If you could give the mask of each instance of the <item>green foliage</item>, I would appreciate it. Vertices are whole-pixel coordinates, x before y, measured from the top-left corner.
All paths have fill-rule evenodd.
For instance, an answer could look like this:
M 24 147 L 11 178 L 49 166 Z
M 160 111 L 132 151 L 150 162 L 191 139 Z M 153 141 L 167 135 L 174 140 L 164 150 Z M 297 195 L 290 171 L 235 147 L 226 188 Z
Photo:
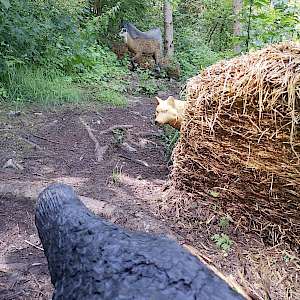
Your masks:
M 219 224 L 219 226 L 223 229 L 221 230 L 226 230 L 228 227 L 230 223 L 230 222 L 229 218 L 228 218 L 224 216 L 220 219 Z
M 128 103 L 126 99 L 122 94 L 117 91 L 105 89 L 102 89 L 97 95 L 97 100 L 102 103 L 105 104 L 107 104 L 118 107 L 124 107 L 128 105 Z
M 4 100 L 7 99 L 8 95 L 8 91 L 7 90 L 1 83 L 0 81 L 0 100 Z
M 164 126 L 164 141 L 165 145 L 166 153 L 167 158 L 170 159 L 174 148 L 180 136 L 180 131 L 179 131 L 168 125 Z
M 11 102 L 30 103 L 39 103 L 48 104 L 68 102 L 79 102 L 82 98 L 82 94 L 81 90 L 72 84 L 70 78 L 63 75 L 55 70 L 48 70 L 44 68 L 38 68 L 38 69 L 26 67 L 20 67 L 16 68 L 10 68 L 5 77 L 4 83 L 0 88 L 0 99 Z
M 122 0 L 115 2 L 116 1 L 101 0 L 100 5 L 101 17 L 106 16 L 106 20 L 105 22 L 107 26 L 106 29 L 111 28 L 111 31 L 119 27 L 121 20 L 127 20 L 134 21 L 138 19 L 141 15 L 145 15 L 149 7 L 148 3 L 143 1 L 135 0 Z
M 115 140 L 117 144 L 122 144 L 124 142 L 125 136 L 125 130 L 121 128 L 117 128 L 113 130 L 113 134 L 114 140 Z
M 216 52 L 222 52 L 226 51 L 231 50 L 232 46 L 232 39 L 233 25 L 234 19 L 232 5 L 232 0 L 203 0 L 203 10 L 200 17 L 200 23 L 201 29 L 204 31 L 206 43 Z
M 11 101 L 23 101 L 28 102 L 39 101 L 43 102 L 56 101 L 68 101 L 81 99 L 81 93 L 74 83 L 99 85 L 100 89 L 95 89 L 96 94 L 92 96 L 103 102 L 115 105 L 126 105 L 126 101 L 120 93 L 126 88 L 121 78 L 128 73 L 127 69 L 104 44 L 97 42 L 97 38 L 107 25 L 105 20 L 111 18 L 117 10 L 117 6 L 98 17 L 83 18 L 83 13 L 87 5 L 85 1 L 72 0 L 67 3 L 62 0 L 46 0 L 32 1 L 9 0 L 0 2 L 0 60 L 1 98 Z M 28 65 L 34 66 L 28 69 Z
M 99 1 L 100 7 L 96 14 L 91 11 L 93 1 L 79 0 L 0 0 L 0 98 L 6 101 L 50 101 L 56 97 L 58 101 L 70 101 L 82 99 L 81 92 L 77 86 L 89 86 L 88 95 L 95 100 L 116 105 L 127 105 L 122 95 L 128 86 L 125 79 L 128 74 L 127 60 L 119 61 L 108 47 L 114 39 L 119 38 L 117 34 L 122 19 L 132 22 L 143 31 L 158 26 L 163 30 L 163 1 L 144 2 L 139 0 Z M 179 0 L 172 0 L 174 21 L 175 55 L 173 68 L 175 73 L 178 60 L 183 80 L 198 73 L 202 69 L 221 59 L 232 56 L 231 48 L 233 43 L 232 31 L 234 19 L 232 9 L 232 1 L 226 0 L 183 1 Z M 266 43 L 275 42 L 287 39 L 299 39 L 300 4 L 296 1 L 277 1 L 251 0 L 244 1 L 244 10 L 240 16 L 243 30 L 241 40 L 243 45 L 249 44 L 249 48 L 260 47 Z M 138 72 L 139 82 L 137 92 L 153 96 L 162 88 L 149 72 Z M 248 25 L 250 19 L 250 40 L 248 40 Z M 249 20 L 249 8 L 252 2 L 251 16 Z
M 3 8 L 7 10 L 8 9 L 9 9 L 11 5 L 10 6 L 10 1 L 8 0 L 1 0 L 0 2 L 1 6 L 5 7 Z
M 62 0 L 37 1 L 29 0 L 25 1 L 15 0 L 9 0 L 10 6 L 8 9 L 0 9 L 0 36 L 1 40 L 0 49 L 0 60 L 3 67 L 5 67 L 7 58 L 13 57 L 18 59 L 23 62 L 40 62 L 48 53 L 59 53 L 60 51 L 56 49 L 56 44 L 62 41 L 65 47 L 71 47 L 78 33 L 77 14 L 79 11 L 75 9 L 77 0 L 69 1 L 68 5 L 63 4 Z
M 125 81 L 121 79 L 129 73 L 124 64 L 117 59 L 116 55 L 107 48 L 108 47 L 98 45 L 94 45 L 84 50 L 82 53 L 78 53 L 66 59 L 64 63 L 64 70 L 66 70 L 68 74 L 72 74 L 74 79 L 79 82 L 83 82 L 92 84 L 99 83 L 106 83 L 106 85 L 113 82 L 117 82 L 119 87 L 123 91 L 125 87 Z M 121 83 L 123 84 L 121 88 Z
M 142 81 L 139 83 L 139 87 L 137 91 L 138 94 L 145 94 L 149 96 L 151 96 L 155 95 L 158 91 L 159 89 L 157 83 L 156 84 L 155 79 L 152 79 L 148 81 Z
M 222 54 L 212 51 L 210 47 L 200 38 L 198 39 L 194 36 L 185 32 L 182 37 L 181 43 L 178 47 L 176 54 L 179 61 L 181 65 L 181 69 L 183 78 L 190 77 L 199 73 L 203 69 L 212 64 L 223 58 Z M 187 46 L 192 45 L 194 46 Z
M 271 43 L 276 43 L 285 40 L 298 40 L 300 37 L 300 3 L 297 1 L 272 1 L 272 2 L 264 0 L 247 0 L 244 5 L 244 10 L 241 19 L 243 25 L 243 31 L 240 40 L 244 42 L 245 46 L 248 42 L 248 48 L 260 48 L 266 44 Z M 248 35 L 248 30 L 249 32 L 249 38 Z
M 230 249 L 233 243 L 233 242 L 229 237 L 228 235 L 222 233 L 220 234 L 214 234 L 211 238 L 215 243 L 219 249 L 220 248 L 222 250 L 227 253 Z
M 231 16 L 232 12 L 230 8 L 229 1 L 214 1 L 208 0 L 199 2 L 195 0 L 190 2 L 180 1 L 174 14 L 174 21 L 175 33 L 174 31 L 176 57 L 180 64 L 183 78 L 185 79 L 194 75 L 198 74 L 201 70 L 223 58 L 231 54 L 228 50 L 231 48 L 231 44 L 230 35 L 232 30 L 231 25 Z
M 165 87 L 159 87 L 158 84 L 157 80 L 152 76 L 150 71 L 149 70 L 145 70 L 139 69 L 137 75 L 138 73 L 138 82 L 139 84 L 137 90 L 134 92 L 137 94 L 145 94 L 149 96 L 153 96 L 153 95 L 157 94 L 158 91 L 163 89 Z

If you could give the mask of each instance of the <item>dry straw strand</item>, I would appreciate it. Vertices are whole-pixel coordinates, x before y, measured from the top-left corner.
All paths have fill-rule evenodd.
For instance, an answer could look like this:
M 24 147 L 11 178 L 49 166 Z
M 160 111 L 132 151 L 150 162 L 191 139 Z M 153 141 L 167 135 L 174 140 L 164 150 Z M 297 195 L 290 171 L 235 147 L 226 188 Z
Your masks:
M 187 90 L 187 106 L 179 142 L 173 153 L 174 164 L 171 177 L 175 187 L 182 188 L 195 195 L 206 194 L 215 186 L 221 188 L 220 197 L 215 200 L 221 202 L 236 215 L 238 220 L 240 216 L 247 217 L 249 228 L 258 231 L 265 240 L 271 243 L 278 243 L 284 240 L 296 247 L 300 247 L 300 168 L 299 163 L 300 141 L 299 131 L 300 109 L 300 45 L 293 42 L 285 42 L 275 45 L 271 45 L 255 52 L 228 60 L 224 60 L 208 68 L 188 81 Z

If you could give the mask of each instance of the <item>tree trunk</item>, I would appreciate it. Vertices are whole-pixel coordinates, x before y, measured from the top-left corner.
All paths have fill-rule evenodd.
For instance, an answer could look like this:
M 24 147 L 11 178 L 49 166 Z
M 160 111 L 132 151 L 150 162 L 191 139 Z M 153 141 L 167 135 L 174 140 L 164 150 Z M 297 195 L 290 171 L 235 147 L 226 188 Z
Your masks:
M 93 1 L 93 5 L 92 9 L 93 13 L 97 16 L 100 16 L 101 8 L 101 0 L 95 0 Z
M 235 16 L 235 20 L 233 28 L 233 31 L 234 37 L 239 37 L 241 33 L 241 24 L 239 18 L 239 13 L 241 12 L 243 5 L 243 1 L 241 0 L 233 0 L 233 11 Z M 238 54 L 239 53 L 241 52 L 241 47 L 240 42 L 236 42 L 234 46 L 234 52 Z
M 164 42 L 165 56 L 170 58 L 171 57 L 173 56 L 174 52 L 173 33 L 173 24 L 172 11 L 172 7 L 170 1 L 166 0 L 164 2 Z

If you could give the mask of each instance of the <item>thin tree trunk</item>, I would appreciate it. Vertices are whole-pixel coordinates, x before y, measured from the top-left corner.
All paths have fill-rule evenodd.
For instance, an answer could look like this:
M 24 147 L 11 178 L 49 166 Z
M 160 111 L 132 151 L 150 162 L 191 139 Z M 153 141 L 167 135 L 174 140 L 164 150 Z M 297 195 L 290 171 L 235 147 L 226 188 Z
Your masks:
M 253 0 L 250 0 L 249 7 L 248 25 L 247 26 L 247 36 L 246 45 L 247 51 L 249 51 L 250 35 L 250 30 L 251 22 L 252 12 Z
M 235 17 L 235 23 L 234 21 L 233 31 L 234 37 L 239 37 L 241 33 L 241 24 L 239 18 L 239 13 L 241 12 L 243 5 L 243 1 L 241 0 L 233 0 L 233 10 Z M 236 42 L 234 46 L 234 52 L 236 53 L 240 53 L 241 51 L 241 47 L 240 42 Z
M 94 0 L 93 2 L 93 6 L 92 10 L 93 12 L 96 16 L 100 16 L 101 8 L 101 0 Z
M 173 56 L 174 52 L 173 33 L 173 24 L 172 11 L 172 7 L 170 1 L 166 0 L 164 2 L 164 40 L 165 56 L 170 58 L 171 57 Z

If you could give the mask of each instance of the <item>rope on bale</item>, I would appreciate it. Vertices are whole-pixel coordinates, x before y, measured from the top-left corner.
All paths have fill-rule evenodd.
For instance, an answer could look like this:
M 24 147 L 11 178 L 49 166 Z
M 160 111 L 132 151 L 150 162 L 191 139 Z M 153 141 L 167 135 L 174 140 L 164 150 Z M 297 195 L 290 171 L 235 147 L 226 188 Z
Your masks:
M 300 111 L 300 44 L 289 42 L 271 45 L 261 50 L 229 60 L 222 61 L 208 68 L 197 76 L 190 79 L 187 86 L 187 104 L 184 121 L 181 128 L 181 137 L 173 153 L 174 164 L 171 178 L 176 188 L 182 188 L 196 195 L 209 194 L 213 191 L 218 191 L 218 201 L 235 214 L 244 218 L 247 227 L 259 231 L 261 235 L 274 245 L 284 239 L 295 245 L 300 246 L 300 137 L 299 133 Z

